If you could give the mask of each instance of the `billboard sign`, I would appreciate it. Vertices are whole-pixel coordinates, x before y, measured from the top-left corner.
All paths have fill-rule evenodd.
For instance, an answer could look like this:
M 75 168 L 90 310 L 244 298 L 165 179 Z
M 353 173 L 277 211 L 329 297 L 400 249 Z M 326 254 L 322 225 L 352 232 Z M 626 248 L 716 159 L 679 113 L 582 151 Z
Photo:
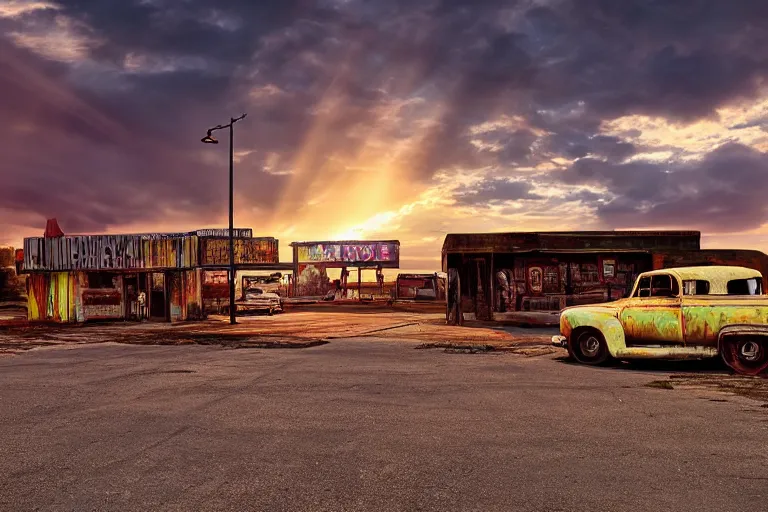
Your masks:
M 380 265 L 384 267 L 395 268 L 399 267 L 399 241 L 353 241 L 349 242 L 326 242 L 293 244 L 296 248 L 297 264 L 308 264 L 315 263 L 327 266 L 375 266 Z
M 271 238 L 243 238 L 234 240 L 235 264 L 274 263 L 278 263 L 279 259 L 278 246 L 278 240 Z M 202 266 L 220 266 L 229 264 L 229 239 L 213 238 L 200 238 L 200 257 Z

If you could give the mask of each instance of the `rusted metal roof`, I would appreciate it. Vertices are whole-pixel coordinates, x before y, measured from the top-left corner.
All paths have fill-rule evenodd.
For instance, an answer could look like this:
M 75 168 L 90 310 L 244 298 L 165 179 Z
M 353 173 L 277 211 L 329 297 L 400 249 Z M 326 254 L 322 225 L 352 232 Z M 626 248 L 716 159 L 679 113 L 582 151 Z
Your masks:
M 635 250 L 696 250 L 700 248 L 700 232 L 696 231 L 581 231 L 559 232 L 523 232 L 501 233 L 449 234 L 445 237 L 442 253 L 507 253 L 528 252 L 534 250 L 564 251 L 568 250 L 578 252 L 582 250 L 600 251 Z
M 632 248 L 628 249 L 616 249 L 594 248 L 587 248 L 583 249 L 535 249 L 527 251 L 515 251 L 519 253 L 531 253 L 554 254 L 582 254 L 601 253 L 605 253 L 608 251 L 613 254 L 617 253 L 622 254 L 630 253 L 635 254 L 650 254 L 652 250 L 646 249 L 636 249 Z

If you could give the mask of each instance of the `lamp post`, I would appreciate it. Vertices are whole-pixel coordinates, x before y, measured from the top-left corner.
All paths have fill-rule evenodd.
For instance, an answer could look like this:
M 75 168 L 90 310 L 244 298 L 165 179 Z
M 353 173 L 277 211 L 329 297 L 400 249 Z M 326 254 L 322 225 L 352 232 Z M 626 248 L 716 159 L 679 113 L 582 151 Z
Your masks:
M 236 122 L 246 117 L 246 113 L 236 118 L 231 118 L 229 123 L 225 125 L 219 125 L 207 130 L 207 135 L 200 140 L 204 143 L 218 144 L 218 140 L 212 136 L 212 132 L 221 129 L 229 128 L 229 234 L 229 308 L 230 324 L 236 324 L 235 287 L 236 272 L 235 267 L 234 244 L 233 207 L 233 174 L 234 162 L 233 139 L 233 127 Z

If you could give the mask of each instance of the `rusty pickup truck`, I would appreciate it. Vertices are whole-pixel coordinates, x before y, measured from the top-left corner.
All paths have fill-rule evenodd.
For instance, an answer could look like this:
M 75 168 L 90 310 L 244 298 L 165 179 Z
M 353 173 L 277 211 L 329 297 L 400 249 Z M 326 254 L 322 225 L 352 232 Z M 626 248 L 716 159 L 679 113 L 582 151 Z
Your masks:
M 657 270 L 640 274 L 629 297 L 609 303 L 570 307 L 563 310 L 560 316 L 560 336 L 552 337 L 553 344 L 567 348 L 570 356 L 581 364 L 599 365 L 609 360 L 654 359 L 699 359 L 719 356 L 736 372 L 755 376 L 768 369 L 768 296 L 763 294 L 763 278 L 759 272 L 748 268 L 729 266 L 704 266 Z

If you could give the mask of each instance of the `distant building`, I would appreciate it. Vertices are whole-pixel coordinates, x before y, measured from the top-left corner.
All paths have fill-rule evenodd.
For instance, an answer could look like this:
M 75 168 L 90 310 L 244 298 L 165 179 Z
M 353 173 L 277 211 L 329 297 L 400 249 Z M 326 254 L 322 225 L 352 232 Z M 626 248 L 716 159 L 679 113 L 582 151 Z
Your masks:
M 384 283 L 383 268 L 399 268 L 399 257 L 400 243 L 396 240 L 376 241 L 355 240 L 351 241 L 329 241 L 295 242 L 290 244 L 293 249 L 293 265 L 294 285 L 293 296 L 300 297 L 314 296 L 319 297 L 334 295 L 338 298 L 348 298 L 350 289 L 348 285 L 349 269 L 355 269 L 357 276 L 357 299 L 361 298 L 363 270 L 374 270 L 379 293 L 383 295 Z M 340 278 L 332 283 L 328 276 L 327 269 L 340 269 Z
M 617 299 L 629 292 L 637 275 L 642 272 L 659 268 L 694 265 L 731 264 L 754 268 L 768 276 L 768 257 L 763 252 L 747 250 L 700 250 L 700 231 L 590 231 L 585 232 L 531 232 L 446 235 L 442 250 L 442 269 L 449 274 L 449 311 L 460 311 L 462 315 L 486 320 L 503 319 L 505 313 L 519 311 L 558 311 L 566 306 Z
M 437 273 L 425 274 L 412 274 L 402 273 L 397 275 L 395 290 L 396 299 L 401 300 L 422 300 L 443 301 L 446 299 L 445 290 L 445 278 Z
M 0 306 L 4 306 L 13 303 L 13 304 L 25 301 L 25 287 L 23 277 L 18 275 L 18 266 L 16 260 L 17 251 L 11 247 L 0 247 Z
M 195 320 L 205 316 L 205 304 L 220 299 L 221 286 L 204 286 L 224 276 L 224 291 L 228 301 L 227 272 L 229 261 L 228 229 L 210 229 L 179 233 L 159 233 L 112 235 L 85 235 L 65 236 L 54 219 L 49 222 L 44 237 L 25 238 L 22 271 L 27 274 L 28 319 L 34 321 L 77 322 L 114 319 L 148 319 L 162 321 Z M 268 269 L 278 265 L 278 240 L 270 237 L 254 238 L 251 229 L 235 229 L 235 261 L 237 269 Z

